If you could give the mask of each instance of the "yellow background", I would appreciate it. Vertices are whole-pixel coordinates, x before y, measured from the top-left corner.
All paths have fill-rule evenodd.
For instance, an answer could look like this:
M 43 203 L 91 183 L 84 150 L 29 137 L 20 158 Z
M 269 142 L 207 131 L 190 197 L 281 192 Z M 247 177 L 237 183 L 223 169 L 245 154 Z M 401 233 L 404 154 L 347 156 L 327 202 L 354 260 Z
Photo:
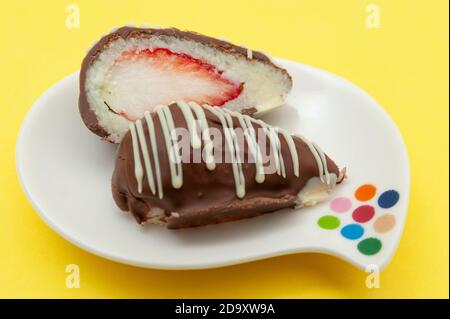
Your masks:
M 216 1 L 210 0 L 168 1 L 156 0 L 134 1 L 21 1 L 2 2 L 0 9 L 0 297 L 278 297 L 282 298 L 311 297 L 449 297 L 448 144 L 448 0 L 443 0 L 299 1 L 246 1 L 238 0 Z M 261 48 L 269 54 L 313 65 L 335 73 L 357 84 L 378 100 L 398 125 L 407 145 L 411 163 L 411 202 L 404 235 L 393 261 L 381 274 L 381 289 L 365 288 L 365 273 L 335 258 L 311 254 L 292 255 L 225 268 L 197 271 L 165 271 L 141 269 L 111 262 L 89 254 L 67 242 L 47 227 L 30 206 L 19 185 L 15 170 L 15 144 L 19 127 L 32 103 L 52 84 L 78 68 L 87 48 L 102 34 L 113 28 L 131 22 L 185 28 L 228 39 L 255 49 Z M 81 289 L 65 288 L 65 266 L 72 263 L 79 264 L 81 272 Z M 381 11 L 381 28 L 367 29 L 365 8 L 368 3 L 376 3 Z M 66 5 L 72 2 L 80 7 L 80 29 L 66 29 Z

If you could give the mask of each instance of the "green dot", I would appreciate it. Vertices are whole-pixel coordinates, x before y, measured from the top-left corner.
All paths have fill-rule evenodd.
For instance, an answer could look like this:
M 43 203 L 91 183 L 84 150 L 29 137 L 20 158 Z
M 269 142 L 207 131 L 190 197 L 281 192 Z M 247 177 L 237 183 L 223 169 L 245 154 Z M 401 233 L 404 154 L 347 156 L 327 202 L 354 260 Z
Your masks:
M 321 228 L 330 230 L 335 229 L 340 226 L 340 221 L 337 217 L 329 215 L 327 215 L 322 217 L 318 220 L 318 224 Z
M 377 253 L 381 250 L 382 244 L 380 240 L 376 238 L 368 238 L 359 242 L 357 247 L 359 251 L 363 254 L 368 255 L 373 255 Z

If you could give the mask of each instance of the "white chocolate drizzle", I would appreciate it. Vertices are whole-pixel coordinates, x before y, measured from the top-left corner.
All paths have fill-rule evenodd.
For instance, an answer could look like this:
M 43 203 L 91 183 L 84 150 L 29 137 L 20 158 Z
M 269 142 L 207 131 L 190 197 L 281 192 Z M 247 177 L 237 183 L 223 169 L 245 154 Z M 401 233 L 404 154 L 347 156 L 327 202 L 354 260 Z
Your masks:
M 242 198 L 246 195 L 245 182 L 238 140 L 234 127 L 233 118 L 237 119 L 242 129 L 250 152 L 254 159 L 256 168 L 255 181 L 262 184 L 265 180 L 265 171 L 261 151 L 253 124 L 259 125 L 268 139 L 274 161 L 277 175 L 286 178 L 286 165 L 283 157 L 280 136 L 284 139 L 288 147 L 291 158 L 294 176 L 300 177 L 299 156 L 293 137 L 283 130 L 269 125 L 261 121 L 224 108 L 214 107 L 207 105 L 200 106 L 196 103 L 179 101 L 175 103 L 182 113 L 188 129 L 192 148 L 201 148 L 203 139 L 206 167 L 211 171 L 215 169 L 216 165 L 214 157 L 214 146 L 210 135 L 208 123 L 205 113 L 205 109 L 215 115 L 221 123 L 231 158 L 232 171 L 235 184 L 235 192 L 238 198 Z M 132 140 L 134 163 L 134 171 L 138 187 L 138 192 L 141 193 L 144 170 L 140 154 L 142 150 L 145 171 L 150 189 L 153 194 L 158 193 L 159 198 L 163 199 L 163 192 L 160 163 L 153 118 L 149 112 L 145 112 L 144 116 L 147 124 L 153 161 L 154 171 L 141 119 L 130 125 L 130 132 Z M 169 106 L 156 106 L 155 111 L 162 128 L 165 146 L 168 156 L 172 187 L 176 189 L 182 187 L 183 183 L 182 163 L 176 137 L 171 135 L 175 133 L 175 125 Z M 326 157 L 322 150 L 314 143 L 301 136 L 297 135 L 308 147 L 317 163 L 320 181 L 329 185 L 331 181 L 330 174 L 328 170 Z
M 132 142 L 134 161 L 135 165 L 134 166 L 134 170 L 138 188 L 138 192 L 142 194 L 142 188 L 143 170 L 140 157 L 139 147 L 136 135 L 136 130 L 134 124 L 130 124 L 130 131 L 132 138 Z
M 202 133 L 202 137 L 204 141 L 205 160 L 207 168 L 210 170 L 214 170 L 215 168 L 214 150 L 213 143 L 210 137 L 208 123 L 204 112 L 202 108 L 197 104 L 193 102 L 190 102 L 189 105 L 191 109 L 195 113 L 197 120 L 200 124 L 200 128 Z
M 156 136 L 154 128 L 153 120 L 149 112 L 147 110 L 144 114 L 147 123 L 152 151 L 153 158 L 155 167 L 156 178 L 157 182 L 157 186 L 159 198 L 163 199 L 163 191 L 161 177 L 161 171 L 160 167 L 157 147 Z M 149 174 L 152 172 L 148 171 L 145 173 Z
M 245 46 L 243 45 L 240 46 L 246 50 L 246 53 L 247 59 L 252 60 L 253 58 L 253 51 Z
M 169 165 L 170 169 L 171 179 L 172 186 L 176 189 L 181 188 L 183 183 L 182 168 L 182 164 L 179 152 L 175 142 L 170 133 L 175 133 L 175 127 L 171 112 L 168 107 L 162 106 L 156 107 L 156 112 L 159 118 L 162 127 L 165 143 L 166 149 L 168 153 L 169 159 Z
M 151 167 L 149 154 L 147 146 L 147 144 L 141 120 L 137 120 L 136 123 L 137 133 L 144 160 L 144 165 L 146 170 L 146 174 L 149 186 L 152 193 L 155 194 L 155 185 L 153 177 L 152 167 Z
M 284 160 L 282 156 L 281 149 L 281 145 L 278 134 L 278 129 L 270 126 L 260 120 L 254 120 L 254 122 L 260 125 L 263 129 L 266 135 L 269 139 L 271 150 L 271 154 L 273 154 L 277 174 L 285 178 L 286 176 L 285 171 Z M 296 150 L 295 148 L 295 152 L 297 152 Z M 292 153 L 291 156 L 292 158 Z
M 260 148 L 256 138 L 256 134 L 254 128 L 249 119 L 249 117 L 244 117 L 242 116 L 238 118 L 241 126 L 244 130 L 244 135 L 247 141 L 248 146 L 251 153 L 255 161 L 256 170 L 255 179 L 257 183 L 263 183 L 265 179 L 264 167 L 262 160 L 262 156 Z
M 291 135 L 285 131 L 279 128 L 278 130 L 283 136 L 287 144 L 290 151 L 293 167 L 294 171 L 294 175 L 299 178 L 299 163 L 298 154 L 296 149 L 295 144 Z
M 320 149 L 318 145 L 314 143 L 312 143 L 314 148 L 316 149 L 320 157 L 322 165 L 323 165 L 323 170 L 324 174 L 321 180 L 323 181 L 323 178 L 326 180 L 324 181 L 327 185 L 330 184 L 330 177 L 327 166 L 327 163 L 324 152 Z
M 183 101 L 177 101 L 177 104 L 180 109 L 181 110 L 184 117 L 190 134 L 190 138 L 191 144 L 194 149 L 200 148 L 201 146 L 201 141 L 198 135 L 196 126 L 196 122 L 192 113 L 191 109 L 189 105 Z
M 203 105 L 218 118 L 222 125 L 225 136 L 226 141 L 230 151 L 232 168 L 235 184 L 236 195 L 240 198 L 243 198 L 245 195 L 245 179 L 243 175 L 241 162 L 239 159 L 239 151 L 237 145 L 231 116 L 223 111 L 223 108 L 218 108 L 207 105 Z

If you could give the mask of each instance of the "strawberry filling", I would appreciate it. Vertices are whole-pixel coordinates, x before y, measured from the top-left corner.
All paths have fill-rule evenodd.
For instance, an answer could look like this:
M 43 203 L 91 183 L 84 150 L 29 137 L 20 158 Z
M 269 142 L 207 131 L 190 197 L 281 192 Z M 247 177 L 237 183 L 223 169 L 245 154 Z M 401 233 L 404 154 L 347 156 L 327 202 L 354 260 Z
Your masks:
M 224 76 L 223 71 L 209 64 L 185 54 L 173 52 L 164 48 L 158 48 L 153 50 L 147 49 L 139 51 L 125 51 L 114 62 L 107 72 L 102 89 L 105 104 L 112 112 L 121 115 L 130 120 L 136 120 L 143 117 L 145 111 L 151 111 L 156 105 L 167 105 L 176 100 L 192 101 L 201 104 L 220 106 L 238 97 L 243 89 L 243 84 L 231 80 Z

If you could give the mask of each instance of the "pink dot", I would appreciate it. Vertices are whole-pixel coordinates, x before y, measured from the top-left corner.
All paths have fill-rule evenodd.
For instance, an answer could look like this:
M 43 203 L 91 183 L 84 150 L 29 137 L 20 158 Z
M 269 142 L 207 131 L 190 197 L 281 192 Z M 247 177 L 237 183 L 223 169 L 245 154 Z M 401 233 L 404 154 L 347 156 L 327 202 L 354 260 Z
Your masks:
M 364 223 L 369 221 L 370 220 L 371 220 L 375 213 L 375 211 L 373 207 L 369 205 L 364 205 L 360 206 L 354 210 L 352 216 L 355 221 L 360 223 Z
M 335 212 L 340 213 L 348 211 L 351 207 L 351 203 L 350 199 L 343 197 L 339 197 L 334 199 L 333 199 L 330 204 L 330 208 Z

